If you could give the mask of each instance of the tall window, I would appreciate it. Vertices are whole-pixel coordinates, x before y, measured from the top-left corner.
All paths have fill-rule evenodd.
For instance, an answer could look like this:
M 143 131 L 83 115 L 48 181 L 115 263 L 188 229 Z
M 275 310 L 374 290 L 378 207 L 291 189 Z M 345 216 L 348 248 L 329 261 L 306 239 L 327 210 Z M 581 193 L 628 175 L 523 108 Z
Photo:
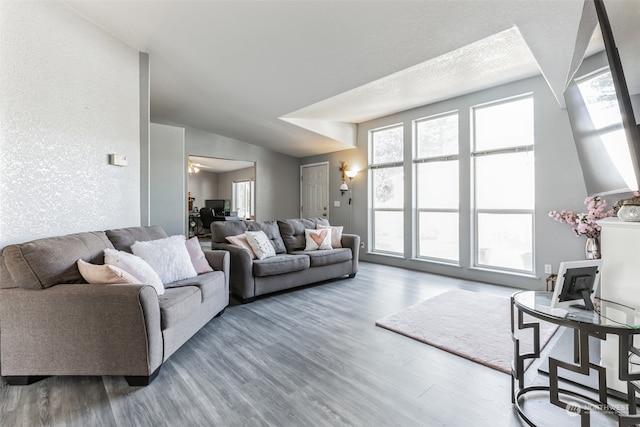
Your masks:
M 414 122 L 415 156 L 414 160 L 416 177 L 415 186 L 417 205 L 417 257 L 428 258 L 459 262 L 459 186 L 458 135 L 458 112 L 428 118 Z
M 244 218 L 251 218 L 255 215 L 253 202 L 254 182 L 253 180 L 245 180 L 241 181 L 235 181 L 232 185 L 232 210 L 237 212 L 239 217 Z
M 395 254 L 404 254 L 404 183 L 403 160 L 403 127 L 400 125 L 372 131 L 370 135 L 369 166 L 371 173 L 372 205 L 372 245 L 373 251 Z
M 530 95 L 475 107 L 472 111 L 473 115 L 474 147 L 472 152 L 474 172 L 475 265 L 485 267 L 526 272 L 533 272 L 534 163 L 534 120 L 533 97 Z

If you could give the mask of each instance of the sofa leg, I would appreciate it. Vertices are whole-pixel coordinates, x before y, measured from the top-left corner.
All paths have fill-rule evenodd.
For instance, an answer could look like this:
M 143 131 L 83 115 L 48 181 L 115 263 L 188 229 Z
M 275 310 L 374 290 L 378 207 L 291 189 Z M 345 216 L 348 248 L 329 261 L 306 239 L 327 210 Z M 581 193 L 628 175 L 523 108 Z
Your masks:
M 157 376 L 160 370 L 159 366 L 154 372 L 147 376 L 125 376 L 126 380 L 130 387 L 141 386 L 146 386 L 150 384 Z
M 348 277 L 350 278 L 354 278 L 356 275 L 356 273 L 351 273 L 353 274 L 349 274 Z
M 44 379 L 49 376 L 3 376 L 3 379 L 10 385 L 29 385 Z
M 215 315 L 216 318 L 222 316 L 223 312 L 224 313 L 226 309 L 226 306 L 225 308 L 221 310 L 218 314 Z

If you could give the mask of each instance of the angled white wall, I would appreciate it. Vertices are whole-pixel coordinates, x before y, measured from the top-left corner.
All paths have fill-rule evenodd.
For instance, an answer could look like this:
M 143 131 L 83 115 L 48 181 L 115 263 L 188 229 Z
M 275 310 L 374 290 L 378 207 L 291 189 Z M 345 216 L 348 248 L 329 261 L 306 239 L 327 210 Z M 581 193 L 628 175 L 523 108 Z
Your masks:
M 0 246 L 47 236 L 136 225 L 140 225 L 140 185 L 139 60 L 137 52 L 58 2 L 0 2 L 0 212 Z M 108 165 L 108 153 L 125 154 L 129 160 L 127 168 Z

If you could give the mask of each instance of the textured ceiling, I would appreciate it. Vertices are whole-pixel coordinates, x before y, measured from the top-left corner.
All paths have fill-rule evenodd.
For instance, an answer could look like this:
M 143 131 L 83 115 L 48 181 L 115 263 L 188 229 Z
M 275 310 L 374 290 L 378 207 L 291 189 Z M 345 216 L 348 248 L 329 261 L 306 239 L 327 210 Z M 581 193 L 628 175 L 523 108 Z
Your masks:
M 541 71 L 561 104 L 562 91 L 576 63 L 577 40 L 591 37 L 583 16 L 583 0 L 520 0 L 335 1 L 110 1 L 64 1 L 68 6 L 138 50 L 149 53 L 151 66 L 151 118 L 179 123 L 301 158 L 353 147 L 355 123 L 540 73 Z M 632 23 L 624 35 L 637 45 L 640 1 L 620 0 L 613 3 L 609 15 Z

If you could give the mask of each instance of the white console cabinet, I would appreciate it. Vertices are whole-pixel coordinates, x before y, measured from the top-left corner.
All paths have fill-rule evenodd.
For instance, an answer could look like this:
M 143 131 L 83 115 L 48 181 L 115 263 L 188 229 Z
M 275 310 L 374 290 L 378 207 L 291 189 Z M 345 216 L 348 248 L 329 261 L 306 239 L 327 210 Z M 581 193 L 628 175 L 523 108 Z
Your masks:
M 624 222 L 616 218 L 606 218 L 597 222 L 602 228 L 600 239 L 603 264 L 601 277 L 600 294 L 601 298 L 640 309 L 640 222 Z M 626 384 L 618 380 L 618 337 L 608 335 L 606 341 L 601 341 L 601 364 L 606 368 L 607 376 L 607 386 L 622 393 L 627 394 Z M 611 317 L 616 313 L 609 313 Z

